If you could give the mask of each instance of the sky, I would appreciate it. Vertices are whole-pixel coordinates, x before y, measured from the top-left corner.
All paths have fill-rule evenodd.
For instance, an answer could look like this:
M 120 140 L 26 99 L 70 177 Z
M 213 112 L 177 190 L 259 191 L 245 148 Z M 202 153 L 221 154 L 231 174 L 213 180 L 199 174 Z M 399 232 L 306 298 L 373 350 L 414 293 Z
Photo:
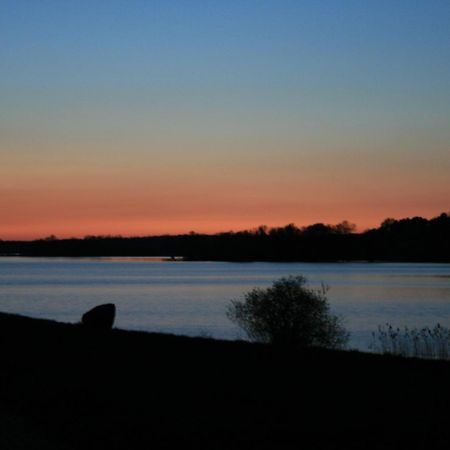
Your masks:
M 317 222 L 336 223 L 345 219 L 357 224 L 359 231 L 379 225 L 386 217 L 434 216 L 450 210 L 450 2 L 446 0 L 353 0 L 242 0 L 212 1 L 92 0 L 86 1 L 0 0 L 0 239 L 30 239 L 53 235 L 64 237 L 105 234 L 138 235 L 226 231 L 296 223 L 299 227 Z

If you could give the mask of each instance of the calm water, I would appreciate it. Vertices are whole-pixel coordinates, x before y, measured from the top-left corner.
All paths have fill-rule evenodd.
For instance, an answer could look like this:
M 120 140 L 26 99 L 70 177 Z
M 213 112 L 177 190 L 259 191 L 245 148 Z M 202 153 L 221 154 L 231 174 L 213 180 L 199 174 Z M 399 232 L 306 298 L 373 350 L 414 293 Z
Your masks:
M 256 286 L 268 286 L 273 280 L 286 275 L 305 275 L 314 286 L 323 282 L 330 286 L 329 298 L 333 311 L 343 316 L 347 327 L 352 333 L 351 346 L 365 350 L 370 342 L 370 334 L 380 324 L 389 322 L 396 326 L 420 326 L 440 324 L 450 327 L 450 264 L 292 263 L 165 262 L 157 259 L 145 258 L 12 258 L 0 257 L 0 311 L 71 322 L 76 322 L 86 310 L 101 303 L 112 302 L 118 307 L 116 322 L 118 328 L 169 332 L 188 335 L 206 335 L 228 339 L 245 337 L 224 315 L 229 299 L 241 297 L 242 293 Z

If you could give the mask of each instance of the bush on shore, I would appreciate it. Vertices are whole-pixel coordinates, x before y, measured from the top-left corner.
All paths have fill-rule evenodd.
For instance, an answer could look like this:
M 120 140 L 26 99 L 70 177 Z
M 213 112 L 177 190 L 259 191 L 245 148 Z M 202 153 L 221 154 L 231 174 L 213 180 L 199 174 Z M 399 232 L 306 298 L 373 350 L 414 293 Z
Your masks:
M 242 328 L 251 340 L 276 344 L 302 347 L 311 346 L 318 346 L 330 348 L 343 348 L 348 340 L 349 334 L 344 327 L 340 318 L 331 314 L 326 294 L 329 289 L 324 285 L 315 290 L 309 287 L 306 278 L 302 276 L 292 276 L 281 278 L 273 283 L 271 287 L 265 289 L 255 288 L 245 294 L 243 300 L 232 300 L 227 311 L 228 318 Z

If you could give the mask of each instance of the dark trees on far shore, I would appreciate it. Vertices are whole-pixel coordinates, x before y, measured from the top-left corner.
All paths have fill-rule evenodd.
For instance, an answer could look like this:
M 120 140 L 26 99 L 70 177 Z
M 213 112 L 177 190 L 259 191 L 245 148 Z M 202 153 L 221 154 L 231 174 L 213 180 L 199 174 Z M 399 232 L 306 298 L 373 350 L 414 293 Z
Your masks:
M 103 236 L 89 236 L 83 239 L 58 239 L 54 237 L 32 241 L 0 241 L 0 255 L 49 256 L 159 256 L 176 255 L 191 260 L 256 261 L 355 261 L 450 262 L 450 214 L 444 213 L 432 219 L 417 217 L 398 220 L 387 218 L 379 227 L 359 233 L 355 233 L 355 226 L 346 221 L 333 225 L 319 223 L 304 227 L 289 224 L 283 227 L 274 227 L 260 226 L 252 230 L 219 233 L 210 235 L 192 232 L 188 234 L 141 237 Z

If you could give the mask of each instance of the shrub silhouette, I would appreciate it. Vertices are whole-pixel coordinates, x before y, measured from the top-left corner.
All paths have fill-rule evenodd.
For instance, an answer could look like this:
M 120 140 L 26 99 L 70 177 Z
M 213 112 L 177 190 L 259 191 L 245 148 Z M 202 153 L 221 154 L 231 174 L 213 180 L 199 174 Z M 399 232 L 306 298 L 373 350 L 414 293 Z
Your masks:
M 282 277 L 267 289 L 255 288 L 245 294 L 243 300 L 232 300 L 227 310 L 227 317 L 243 329 L 250 339 L 279 345 L 308 346 L 319 346 L 331 348 L 340 348 L 346 345 L 349 335 L 343 326 L 340 318 L 330 313 L 329 305 L 326 295 L 328 288 L 322 284 L 321 288 L 315 290 L 308 287 L 306 278 L 302 276 Z

